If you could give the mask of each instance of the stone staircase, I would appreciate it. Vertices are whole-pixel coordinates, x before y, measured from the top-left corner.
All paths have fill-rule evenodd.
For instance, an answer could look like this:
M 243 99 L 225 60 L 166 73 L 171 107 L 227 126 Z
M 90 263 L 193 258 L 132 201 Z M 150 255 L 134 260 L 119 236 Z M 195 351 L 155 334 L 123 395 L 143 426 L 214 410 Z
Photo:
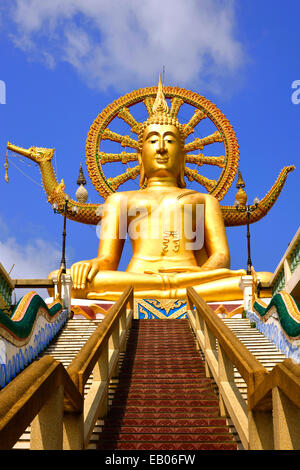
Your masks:
M 50 355 L 63 364 L 66 369 L 67 367 L 86 342 L 102 320 L 78 319 L 74 319 L 69 320 L 53 341 L 49 345 L 43 353 L 39 357 L 46 355 Z M 16 444 L 15 444 L 14 449 L 30 449 L 30 428 L 29 426 Z M 91 381 L 88 381 L 85 393 L 87 391 Z
M 224 323 L 232 330 L 237 337 L 268 371 L 270 371 L 279 363 L 284 361 L 286 357 L 282 352 L 278 350 L 274 344 L 266 337 L 254 327 L 251 327 L 251 323 L 249 319 L 245 318 L 231 318 L 229 319 L 223 319 Z M 235 378 L 235 382 L 245 400 L 247 396 L 247 388 L 243 379 L 236 369 L 234 374 Z
M 197 349 L 188 320 L 134 320 L 127 344 L 126 354 L 120 370 L 119 381 L 100 438 L 98 449 L 112 450 L 237 450 L 237 445 L 224 418 L 220 418 L 218 399 L 212 380 L 205 377 L 205 365 Z
M 126 352 L 120 356 L 120 377 L 112 380 L 109 391 L 110 410 L 107 419 L 98 421 L 90 440 L 89 449 L 100 449 L 100 441 L 103 448 L 134 449 L 174 449 L 219 448 L 242 448 L 231 422 L 218 417 L 218 402 L 216 390 L 210 379 L 205 378 L 203 358 L 200 351 L 196 350 L 194 338 L 186 320 L 133 320 L 133 327 L 129 335 Z M 80 319 L 72 318 L 42 355 L 51 355 L 67 367 L 75 356 L 98 326 L 101 320 Z M 269 371 L 286 357 L 262 334 L 251 326 L 248 319 L 232 318 L 223 320 L 237 336 Z M 14 447 L 16 449 L 30 449 L 30 426 L 24 433 Z M 246 399 L 246 385 L 238 372 L 235 370 L 235 380 L 242 394 Z M 84 391 L 87 393 L 91 382 L 89 380 Z M 153 436 L 159 437 L 159 441 L 153 441 Z M 170 396 L 174 402 L 170 407 Z M 199 411 L 204 412 L 204 416 L 200 416 Z

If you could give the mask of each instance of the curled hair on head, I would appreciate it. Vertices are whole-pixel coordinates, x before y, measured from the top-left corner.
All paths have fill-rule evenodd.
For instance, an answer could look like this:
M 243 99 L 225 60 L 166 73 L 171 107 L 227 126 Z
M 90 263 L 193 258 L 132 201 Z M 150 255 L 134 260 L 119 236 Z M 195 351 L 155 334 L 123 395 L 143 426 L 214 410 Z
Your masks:
M 144 133 L 145 129 L 150 125 L 154 124 L 161 125 L 172 125 L 176 127 L 179 132 L 180 138 L 180 143 L 183 153 L 182 166 L 178 180 L 178 186 L 184 188 L 186 185 L 184 179 L 185 155 L 184 147 L 185 143 L 185 134 L 183 126 L 181 125 L 176 116 L 170 115 L 168 105 L 165 99 L 163 88 L 160 75 L 159 74 L 159 79 L 157 95 L 154 103 L 152 109 L 152 113 L 146 121 L 140 126 L 138 134 L 138 152 L 142 154 L 143 141 Z M 146 181 L 146 177 L 144 173 L 144 168 L 140 159 L 141 174 L 140 183 L 141 188 L 145 185 Z

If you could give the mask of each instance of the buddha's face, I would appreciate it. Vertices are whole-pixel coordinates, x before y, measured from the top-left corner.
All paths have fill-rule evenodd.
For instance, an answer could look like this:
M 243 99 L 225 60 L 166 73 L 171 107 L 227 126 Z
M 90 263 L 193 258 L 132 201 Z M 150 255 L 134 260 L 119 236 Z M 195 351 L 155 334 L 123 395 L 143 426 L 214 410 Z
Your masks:
M 170 176 L 177 179 L 181 171 L 184 158 L 180 134 L 177 128 L 173 125 L 150 124 L 144 131 L 143 140 L 142 152 L 140 157 L 144 168 L 146 178 Z

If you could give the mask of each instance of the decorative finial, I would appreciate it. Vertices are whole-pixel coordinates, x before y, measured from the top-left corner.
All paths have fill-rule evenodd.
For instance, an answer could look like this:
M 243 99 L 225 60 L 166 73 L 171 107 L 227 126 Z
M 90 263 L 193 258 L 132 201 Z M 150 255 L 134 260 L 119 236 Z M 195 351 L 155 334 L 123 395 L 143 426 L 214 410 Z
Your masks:
M 79 175 L 77 181 L 77 185 L 86 185 L 86 182 L 83 172 L 81 163 L 80 166 Z
M 247 199 L 247 195 L 244 189 L 242 189 L 246 186 L 241 173 L 240 168 L 238 171 L 238 179 L 236 185 L 236 186 L 238 189 L 235 199 L 235 205 L 246 205 Z
M 169 110 L 169 108 L 164 95 L 163 88 L 161 80 L 161 76 L 159 73 L 159 78 L 157 95 L 152 109 L 153 114 L 164 113 L 164 114 L 168 114 Z
M 236 186 L 238 188 L 243 188 L 245 187 L 245 183 L 242 177 L 242 175 L 240 169 L 238 169 L 238 178 Z
M 85 203 L 88 197 L 88 192 L 84 186 L 85 184 L 86 186 L 86 181 L 83 173 L 82 166 L 81 164 L 80 166 L 79 175 L 77 180 L 77 184 L 79 187 L 76 192 L 76 197 L 79 203 Z

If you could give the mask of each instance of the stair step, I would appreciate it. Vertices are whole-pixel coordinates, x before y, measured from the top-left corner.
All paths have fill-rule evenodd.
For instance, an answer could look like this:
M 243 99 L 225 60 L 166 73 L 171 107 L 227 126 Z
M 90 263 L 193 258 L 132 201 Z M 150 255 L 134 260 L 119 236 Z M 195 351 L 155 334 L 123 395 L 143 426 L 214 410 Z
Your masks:
M 164 408 L 152 410 L 149 407 L 148 412 L 144 408 L 136 409 L 125 410 L 121 410 L 117 408 L 110 409 L 109 416 L 114 419 L 119 418 L 144 419 L 142 418 L 159 419 L 167 418 L 170 419 L 188 419 L 215 418 L 219 417 L 219 409 L 215 407 L 208 408 L 208 407 L 197 408 L 192 410 L 187 411 L 180 409 L 172 409 L 170 408 L 167 410 Z
M 172 395 L 172 399 L 177 400 L 185 400 L 190 399 L 194 396 L 198 398 L 200 393 L 202 397 L 208 398 L 206 397 L 214 397 L 215 395 L 214 390 L 210 389 L 204 390 L 199 389 L 195 391 L 191 392 L 181 392 L 179 389 L 175 391 L 171 391 L 169 389 L 167 394 L 151 392 L 147 391 L 143 393 L 141 392 L 128 392 L 119 390 L 115 400 L 119 399 L 123 401 L 126 400 L 127 404 L 131 400 L 155 400 L 159 398 L 161 400 L 170 400 L 170 395 Z
M 214 399 L 198 399 L 179 399 L 169 398 L 164 400 L 162 399 L 151 399 L 151 405 L 149 404 L 149 400 L 137 399 L 126 399 L 125 404 L 123 400 L 119 400 L 117 397 L 113 400 L 112 407 L 123 406 L 125 410 L 133 407 L 137 408 L 142 407 L 146 410 L 152 410 L 154 406 L 157 410 L 161 407 L 173 407 L 183 407 L 196 408 L 205 406 L 208 407 L 214 406 L 218 407 L 219 403 L 216 394 Z
M 226 418 L 216 417 L 190 418 L 191 419 L 183 418 L 179 419 L 175 418 L 170 418 L 166 419 L 162 418 L 152 419 L 154 418 L 148 417 L 143 419 L 137 418 L 128 418 L 124 417 L 120 419 L 106 418 L 104 421 L 107 429 L 114 427 L 118 428 L 122 426 L 131 427 L 142 427 L 147 431 L 147 427 L 163 427 L 165 430 L 168 426 L 173 427 L 181 427 L 179 428 L 190 427 L 203 428 L 210 427 L 224 427 L 226 424 Z
M 152 449 L 194 449 L 208 447 L 237 449 L 237 447 L 225 419 L 219 416 L 219 402 L 211 380 L 205 376 L 205 366 L 199 353 L 196 349 L 195 341 L 187 320 L 173 321 L 151 321 L 134 321 L 128 339 L 125 358 L 121 365 L 114 396 L 111 403 L 100 438 L 98 449 Z
M 138 384 L 139 383 L 131 383 L 130 385 L 126 384 L 119 384 L 118 390 L 148 390 L 152 392 L 153 390 L 158 392 L 163 391 L 170 390 L 170 395 L 174 389 L 183 391 L 188 390 L 198 390 L 206 386 L 212 386 L 211 379 L 207 378 L 202 378 L 196 381 L 198 382 L 193 381 L 192 383 L 187 383 L 180 381 L 176 383 L 175 379 L 171 382 L 168 383 L 165 381 L 156 384 L 147 382 Z
M 240 319 L 223 319 L 223 321 L 232 331 L 237 337 L 268 371 L 270 371 L 278 364 L 285 360 L 286 356 L 280 351 L 276 347 L 271 341 L 255 328 L 251 328 L 249 318 L 242 318 Z M 247 400 L 247 385 L 235 368 L 235 382 L 246 402 Z
M 110 432 L 104 431 L 102 437 L 102 442 L 113 442 L 111 441 L 118 442 L 122 441 L 131 442 L 178 442 L 182 443 L 187 442 L 219 442 L 232 441 L 232 437 L 227 428 L 227 430 L 223 433 L 217 432 L 211 432 L 210 433 L 208 429 L 207 432 L 199 433 L 196 429 L 196 431 L 192 433 L 172 432 L 165 433 L 145 432 L 136 433 L 138 432 L 127 433 Z
M 207 450 L 213 450 L 217 451 L 224 450 L 237 450 L 237 446 L 236 443 L 227 443 L 222 442 L 216 443 L 194 443 L 163 443 L 154 441 L 149 443 L 144 442 L 140 443 L 122 442 L 117 442 L 116 444 L 112 444 L 108 442 L 101 443 L 97 448 L 100 450 L 150 450 L 157 450 L 161 451 L 166 450 Z
M 151 382 L 149 382 L 149 378 L 136 378 L 135 380 L 134 376 L 132 379 L 131 377 L 131 383 L 135 385 L 139 385 L 138 384 L 151 387 L 153 386 L 167 384 L 174 384 L 172 385 L 178 384 L 185 385 L 183 384 L 197 385 L 203 383 L 200 378 L 190 377 L 189 378 L 183 377 L 181 378 L 171 377 L 151 378 Z

